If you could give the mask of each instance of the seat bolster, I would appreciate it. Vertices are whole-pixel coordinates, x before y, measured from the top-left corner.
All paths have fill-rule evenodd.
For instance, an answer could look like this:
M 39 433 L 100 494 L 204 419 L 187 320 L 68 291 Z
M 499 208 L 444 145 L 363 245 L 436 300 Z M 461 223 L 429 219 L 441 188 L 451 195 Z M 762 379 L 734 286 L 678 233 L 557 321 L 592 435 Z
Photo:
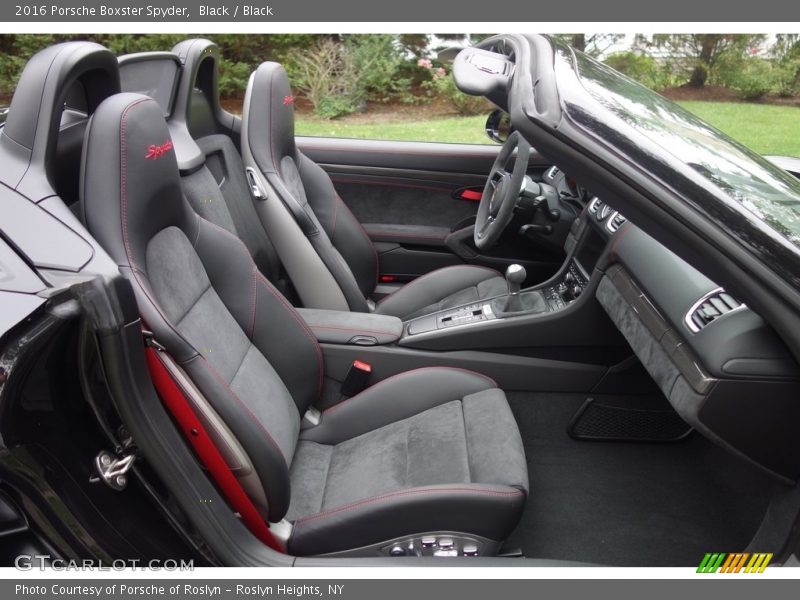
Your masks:
M 317 555 L 362 547 L 378 542 L 404 536 L 436 531 L 462 532 L 498 541 L 504 540 L 516 526 L 525 503 L 526 494 L 523 490 L 503 485 L 457 484 L 411 488 L 368 498 L 300 518 L 295 522 L 288 549 L 291 554 L 299 556 Z
M 471 265 L 458 265 L 441 268 L 421 276 L 405 285 L 397 291 L 380 301 L 375 312 L 382 314 L 397 316 L 403 318 L 414 313 L 422 308 L 436 303 L 446 297 L 468 288 L 476 286 L 481 282 L 496 278 L 503 278 L 499 272 L 490 268 Z
M 523 442 L 515 419 L 503 391 L 495 388 L 462 398 L 462 406 L 467 442 L 467 451 L 470 468 L 471 480 L 476 483 L 509 485 L 529 492 L 529 485 L 526 460 Z
M 337 444 L 362 434 L 415 415 L 436 406 L 496 387 L 496 383 L 486 376 L 467 370 L 448 367 L 426 367 L 398 374 L 377 383 L 361 393 L 324 411 L 320 425 L 302 431 L 301 439 L 324 444 Z

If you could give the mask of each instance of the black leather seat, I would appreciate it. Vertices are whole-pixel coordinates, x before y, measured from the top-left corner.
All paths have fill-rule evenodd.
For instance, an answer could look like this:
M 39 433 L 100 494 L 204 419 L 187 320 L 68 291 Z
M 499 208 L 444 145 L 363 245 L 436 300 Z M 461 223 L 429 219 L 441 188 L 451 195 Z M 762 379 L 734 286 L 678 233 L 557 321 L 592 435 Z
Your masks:
M 245 245 L 234 235 L 196 215 L 182 194 L 177 164 L 160 107 L 152 99 L 134 94 L 119 94 L 104 101 L 90 119 L 84 147 L 81 196 L 87 226 L 132 283 L 144 321 L 206 399 L 246 453 L 263 488 L 266 504 L 263 514 L 270 522 L 292 521 L 288 550 L 299 556 L 358 550 L 373 555 L 392 541 L 439 531 L 478 540 L 486 553 L 496 549 L 518 522 L 528 491 L 527 471 L 520 435 L 503 392 L 490 379 L 472 372 L 449 368 L 424 368 L 394 376 L 325 411 L 318 425 L 301 429 L 302 416 L 319 398 L 325 364 L 317 340 L 286 299 L 261 275 Z M 152 145 L 160 146 L 160 152 L 147 152 Z
M 338 195 L 327 173 L 297 149 L 295 144 L 293 96 L 285 70 L 279 63 L 265 62 L 252 75 L 246 94 L 243 113 L 242 152 L 245 162 L 282 201 L 296 223 L 293 240 L 274 244 L 301 298 L 319 292 L 320 278 L 304 281 L 304 273 L 292 272 L 293 258 L 303 250 L 303 241 L 311 245 L 318 258 L 307 256 L 306 261 L 319 260 L 330 273 L 337 289 L 332 290 L 331 295 L 341 292 L 350 310 L 361 312 L 373 311 L 406 319 L 500 295 L 507 291 L 505 280 L 497 271 L 483 267 L 464 265 L 443 268 L 410 282 L 374 306 L 369 299 L 377 284 L 378 257 L 370 238 Z

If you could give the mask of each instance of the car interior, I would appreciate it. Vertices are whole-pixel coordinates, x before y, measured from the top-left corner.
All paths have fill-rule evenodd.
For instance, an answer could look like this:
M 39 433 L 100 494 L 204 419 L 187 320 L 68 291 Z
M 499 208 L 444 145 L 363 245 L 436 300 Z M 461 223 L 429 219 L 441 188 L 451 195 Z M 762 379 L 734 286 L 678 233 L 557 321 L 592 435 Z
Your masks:
M 73 42 L 53 46 L 30 59 L 0 133 L 4 201 L 19 216 L 4 226 L 53 286 L 77 280 L 81 273 L 120 272 L 134 292 L 151 380 L 176 428 L 249 531 L 272 549 L 297 557 L 523 557 L 594 565 L 694 566 L 710 551 L 762 551 L 791 518 L 784 504 L 799 477 L 795 423 L 771 410 L 798 396 L 800 369 L 783 342 L 756 312 L 674 253 L 581 183 L 581 175 L 550 163 L 497 109 L 486 127 L 502 146 L 300 137 L 294 131 L 295 96 L 284 67 L 268 60 L 252 73 L 239 117 L 221 108 L 218 89 L 219 49 L 212 41 L 191 38 L 169 50 L 116 57 L 97 43 Z M 454 73 L 510 78 L 513 55 L 468 48 L 456 58 Z M 108 394 L 97 382 L 110 376 L 86 348 L 79 373 L 81 395 Z

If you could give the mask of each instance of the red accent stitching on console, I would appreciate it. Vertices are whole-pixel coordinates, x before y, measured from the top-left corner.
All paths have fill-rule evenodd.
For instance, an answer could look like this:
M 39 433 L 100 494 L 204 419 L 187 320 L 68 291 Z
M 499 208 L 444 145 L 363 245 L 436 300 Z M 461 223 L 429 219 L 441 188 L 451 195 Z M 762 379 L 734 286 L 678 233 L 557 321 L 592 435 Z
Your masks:
M 423 235 L 410 233 L 394 232 L 389 232 L 373 229 L 365 229 L 369 236 L 399 238 L 408 239 L 411 243 L 415 239 L 429 239 L 443 241 L 448 236 L 434 235 Z M 453 265 L 457 267 L 461 265 Z
M 398 337 L 397 332 L 392 332 L 366 329 L 351 327 L 342 327 L 326 325 L 319 325 L 311 323 L 310 326 L 312 330 L 320 329 L 349 332 L 356 334 L 364 333 L 369 334 L 384 335 L 392 337 Z

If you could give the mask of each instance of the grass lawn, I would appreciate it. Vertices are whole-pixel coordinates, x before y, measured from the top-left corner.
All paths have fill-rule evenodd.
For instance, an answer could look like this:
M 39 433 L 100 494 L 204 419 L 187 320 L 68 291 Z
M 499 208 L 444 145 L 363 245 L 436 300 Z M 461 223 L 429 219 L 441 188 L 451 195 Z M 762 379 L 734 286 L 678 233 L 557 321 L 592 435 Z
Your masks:
M 486 144 L 490 143 L 484 132 L 485 116 L 463 117 L 446 117 L 436 116 L 417 121 L 406 117 L 396 120 L 387 114 L 368 119 L 364 114 L 333 121 L 320 120 L 306 115 L 298 115 L 296 127 L 298 135 L 447 142 Z M 722 131 L 762 154 L 774 154 L 800 157 L 800 107 L 724 102 L 682 101 L 679 103 Z
M 424 120 L 416 121 L 405 119 L 394 121 L 388 113 L 381 121 L 364 122 L 358 116 L 329 121 L 321 120 L 299 114 L 296 121 L 296 135 L 380 139 L 485 144 L 494 144 L 487 137 L 484 130 L 486 116 L 481 115 L 468 117 L 432 117 Z
M 691 101 L 681 101 L 680 104 L 706 121 L 759 153 L 800 157 L 800 107 L 759 104 Z

